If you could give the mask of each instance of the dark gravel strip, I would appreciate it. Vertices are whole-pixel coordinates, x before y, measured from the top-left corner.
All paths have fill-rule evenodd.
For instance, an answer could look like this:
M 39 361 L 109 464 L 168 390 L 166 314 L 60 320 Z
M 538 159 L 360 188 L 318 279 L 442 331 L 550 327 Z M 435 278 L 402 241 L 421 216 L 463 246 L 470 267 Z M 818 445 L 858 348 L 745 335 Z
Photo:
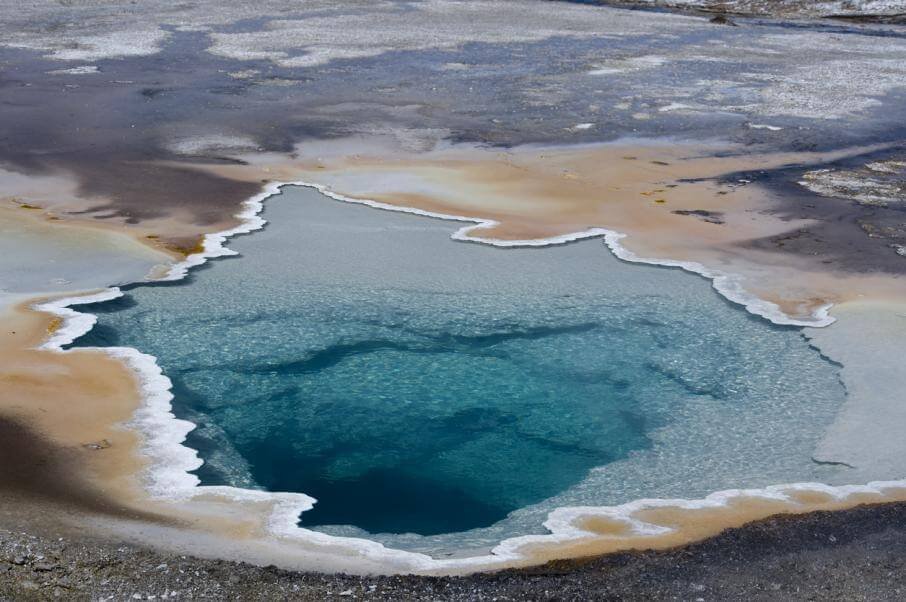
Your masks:
M 619 554 L 599 558 L 557 562 L 533 569 L 445 578 L 405 576 L 366 577 L 301 573 L 238 563 L 179 556 L 134 547 L 103 544 L 77 538 L 42 537 L 0 529 L 0 598 L 5 600 L 82 599 L 158 599 L 321 600 L 330 599 L 467 600 L 892 600 L 906 597 L 906 504 L 898 503 L 792 517 L 777 517 L 728 531 L 702 543 L 668 551 Z

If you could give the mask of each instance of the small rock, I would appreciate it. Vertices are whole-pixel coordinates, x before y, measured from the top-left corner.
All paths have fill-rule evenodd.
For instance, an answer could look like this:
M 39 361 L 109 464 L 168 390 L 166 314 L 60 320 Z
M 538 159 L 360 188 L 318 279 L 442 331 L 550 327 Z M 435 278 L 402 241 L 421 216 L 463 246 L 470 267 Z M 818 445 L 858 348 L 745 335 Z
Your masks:
M 106 439 L 102 439 L 102 440 L 95 442 L 84 444 L 83 447 L 87 449 L 94 450 L 100 450 L 110 448 L 112 444 Z
M 715 24 L 731 26 L 737 26 L 737 24 L 725 14 L 719 14 L 710 19 L 711 23 Z

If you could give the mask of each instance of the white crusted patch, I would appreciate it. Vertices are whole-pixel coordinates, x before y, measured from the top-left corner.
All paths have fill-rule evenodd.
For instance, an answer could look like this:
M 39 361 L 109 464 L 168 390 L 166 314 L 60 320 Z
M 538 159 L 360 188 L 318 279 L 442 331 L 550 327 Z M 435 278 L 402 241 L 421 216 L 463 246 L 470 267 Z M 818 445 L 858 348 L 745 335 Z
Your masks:
M 99 71 L 98 67 L 94 65 L 83 65 L 66 69 L 53 70 L 47 73 L 54 75 L 77 75 L 98 73 Z

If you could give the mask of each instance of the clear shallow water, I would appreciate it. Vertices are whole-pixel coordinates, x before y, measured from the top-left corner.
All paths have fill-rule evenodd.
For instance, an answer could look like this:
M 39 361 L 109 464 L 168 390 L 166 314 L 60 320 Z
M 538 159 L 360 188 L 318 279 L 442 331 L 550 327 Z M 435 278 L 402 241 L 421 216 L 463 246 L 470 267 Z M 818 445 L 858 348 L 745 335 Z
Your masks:
M 92 290 L 142 279 L 157 266 L 169 264 L 172 260 L 162 252 L 158 252 L 124 234 L 106 230 L 54 223 L 44 219 L 39 211 L 23 209 L 4 208 L 0 213 L 0 309 L 31 299 L 38 295 Z
M 156 356 L 175 384 L 174 412 L 200 425 L 186 443 L 200 451 L 207 462 L 198 472 L 205 483 L 306 492 L 320 501 L 301 524 L 337 534 L 369 534 L 390 545 L 439 554 L 485 549 L 505 537 L 542 531 L 541 522 L 552 508 L 565 505 L 611 505 L 643 497 L 698 497 L 719 489 L 809 480 L 846 480 L 841 468 L 817 465 L 809 458 L 845 396 L 834 368 L 809 347 L 797 329 L 775 327 L 726 303 L 701 279 L 678 271 L 621 263 L 597 240 L 543 249 L 503 249 L 449 241 L 453 223 L 339 203 L 308 189 L 288 189 L 267 204 L 268 228 L 230 243 L 243 257 L 208 264 L 180 284 L 135 287 L 122 299 L 88 308 L 100 314 L 99 325 L 79 345 L 129 345 Z

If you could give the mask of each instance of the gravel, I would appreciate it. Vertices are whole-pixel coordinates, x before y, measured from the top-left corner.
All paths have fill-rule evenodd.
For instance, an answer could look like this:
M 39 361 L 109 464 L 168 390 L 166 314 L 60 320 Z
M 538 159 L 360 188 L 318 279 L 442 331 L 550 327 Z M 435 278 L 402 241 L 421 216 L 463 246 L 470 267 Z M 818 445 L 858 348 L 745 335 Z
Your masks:
M 612 600 L 870 600 L 902 598 L 906 583 L 906 503 L 862 507 L 840 512 L 776 517 L 731 530 L 704 542 L 668 551 L 625 553 L 590 559 L 555 562 L 536 568 L 460 577 L 370 576 L 329 575 L 286 571 L 277 568 L 167 554 L 130 545 L 99 542 L 71 535 L 61 538 L 0 529 L 0 599 L 23 600 L 65 599 L 106 600 L 232 599 L 253 600 L 570 600 L 589 599 Z

